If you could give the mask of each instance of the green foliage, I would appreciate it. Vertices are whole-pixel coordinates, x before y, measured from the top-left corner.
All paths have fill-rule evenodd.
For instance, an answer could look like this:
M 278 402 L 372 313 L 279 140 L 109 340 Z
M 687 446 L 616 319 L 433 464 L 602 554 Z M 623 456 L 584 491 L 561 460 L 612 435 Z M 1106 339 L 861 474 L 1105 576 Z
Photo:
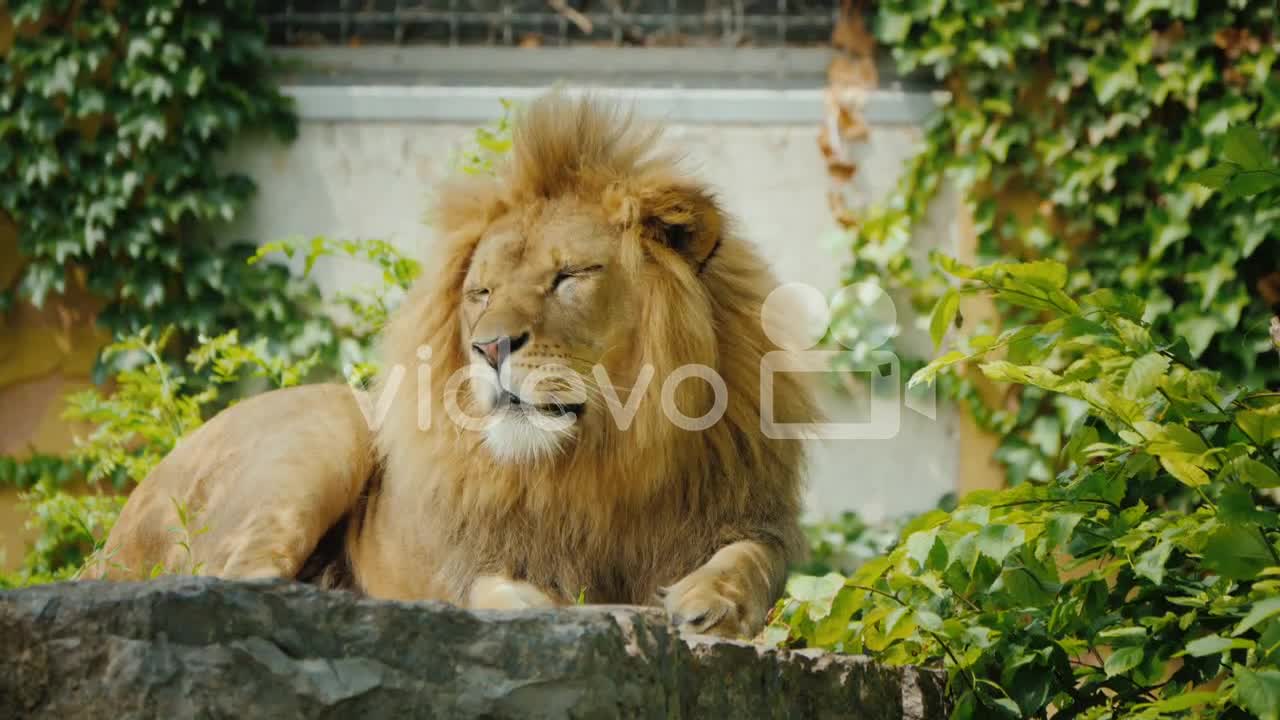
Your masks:
M 13 587 L 75 578 L 83 564 L 110 531 L 127 498 L 115 493 L 72 493 L 52 483 L 40 482 L 22 496 L 23 503 L 31 514 L 26 527 L 36 531 L 36 539 L 26 555 L 21 570 L 9 576 L 0 574 L 0 586 Z
M 796 574 L 812 576 L 826 575 L 833 572 L 845 574 L 851 574 L 868 561 L 881 556 L 891 548 L 897 540 L 905 519 L 879 523 L 869 523 L 855 512 L 847 511 L 835 518 L 808 524 L 804 527 L 809 543 L 809 554 L 803 563 L 790 569 Z
M 64 0 L 14 0 L 2 11 L 14 21 L 13 46 L 0 49 L 0 210 L 19 225 L 19 250 L 27 259 L 15 294 L 40 306 L 49 295 L 65 291 L 74 267 L 83 270 L 89 289 L 107 302 L 97 320 L 117 337 L 146 327 L 176 327 L 188 339 L 233 328 L 279 341 L 326 331 L 309 310 L 319 299 L 314 289 L 279 267 L 251 268 L 243 261 L 253 253 L 253 244 L 217 242 L 208 228 L 237 218 L 255 190 L 249 177 L 221 170 L 220 156 L 245 132 L 263 127 L 288 140 L 297 132 L 291 104 L 271 82 L 264 26 L 252 2 L 71 3 Z M 16 298 L 2 291 L 1 307 L 10 307 Z
M 1246 125 L 1238 125 L 1229 129 L 1224 140 L 1222 153 L 1223 161 L 1192 174 L 1190 179 L 1210 189 L 1221 190 L 1224 196 L 1230 198 L 1245 197 L 1264 192 L 1280 187 L 1280 166 L 1269 153 L 1257 129 Z
M 1066 468 L 1047 482 L 1028 482 L 1004 491 L 973 492 L 953 512 L 933 511 L 910 521 L 895 549 L 850 574 L 794 578 L 767 634 L 773 641 L 870 653 L 887 663 L 944 664 L 959 700 L 954 718 L 1010 717 L 1165 718 L 1216 717 L 1246 710 L 1257 718 L 1275 717 L 1275 680 L 1280 677 L 1280 516 L 1272 490 L 1280 483 L 1280 397 L 1224 383 L 1221 374 L 1202 368 L 1182 338 L 1170 342 L 1148 319 L 1141 299 L 1109 290 L 1070 295 L 1067 267 L 1051 261 L 967 267 L 941 255 L 934 260 L 956 283 L 955 295 L 986 294 L 1035 313 L 1037 320 L 994 336 L 971 336 L 915 374 L 911 383 L 931 382 L 942 370 L 962 362 L 977 363 L 987 378 L 1039 389 L 1082 406 L 1059 458 Z M 950 316 L 952 303 L 944 297 L 936 312 Z
M 364 387 L 377 372 L 372 360 L 371 348 L 377 333 L 387 322 L 391 312 L 403 298 L 405 292 L 421 272 L 421 264 L 406 255 L 389 243 L 381 240 L 335 240 L 317 235 L 309 239 L 293 238 L 264 244 L 248 262 L 256 263 L 274 254 L 282 254 L 288 260 L 301 259 L 303 277 L 309 277 L 320 258 L 333 257 L 370 264 L 380 271 L 379 282 L 352 290 L 338 292 L 330 301 L 329 315 L 334 319 L 343 371 L 349 383 Z
M 791 572 L 799 575 L 818 576 L 834 573 L 852 574 L 865 563 L 882 556 L 896 544 L 902 530 L 914 516 L 893 517 L 875 522 L 868 521 L 855 512 L 847 511 L 834 518 L 807 523 L 803 526 L 809 543 L 809 554 L 803 563 L 791 568 Z M 939 504 L 941 508 L 954 507 L 954 496 L 947 494 Z
M 81 475 L 84 469 L 69 459 L 57 456 L 44 454 L 36 454 L 19 461 L 9 457 L 0 457 L 0 488 L 11 487 L 23 490 L 30 489 L 43 480 L 59 487 L 69 484 Z
M 919 308 L 940 307 L 927 327 L 937 339 L 955 325 L 955 296 L 938 306 L 950 286 L 943 275 L 908 252 L 908 240 L 943 184 L 956 185 L 974 220 L 980 262 L 1051 259 L 1068 266 L 1064 294 L 1074 296 L 1098 287 L 1121 290 L 1142 302 L 1144 320 L 1165 336 L 1186 338 L 1189 355 L 1232 381 L 1258 387 L 1280 381 L 1280 363 L 1263 333 L 1270 315 L 1269 300 L 1259 288 L 1280 279 L 1280 204 L 1247 204 L 1238 195 L 1276 186 L 1275 142 L 1244 127 L 1280 128 L 1280 78 L 1277 74 L 1276 4 L 1268 0 L 1234 0 L 1230 2 L 974 2 L 939 0 L 926 3 L 878 3 L 876 32 L 904 72 L 926 72 L 943 81 L 952 94 L 926 129 L 922 152 L 910 162 L 895 192 L 865 213 L 849 236 L 854 258 L 848 282 L 881 282 L 913 299 Z M 997 407 L 985 405 L 971 377 L 944 373 L 938 378 L 940 390 L 967 405 L 980 425 L 1002 436 L 999 457 L 1013 482 L 1051 480 L 1060 468 L 1055 460 L 1082 405 L 1036 386 L 1021 386 Z M 1012 304 L 997 295 L 1001 317 L 1014 325 L 1043 310 Z M 833 332 L 847 337 L 855 320 L 838 317 Z M 1000 327 L 965 329 L 998 338 Z M 1189 176 L 1222 192 L 1186 181 Z
M 69 397 L 65 418 L 94 426 L 92 433 L 80 441 L 69 460 L 45 459 L 4 463 L 30 487 L 21 497 L 31 514 L 27 526 L 38 534 L 18 574 L 0 580 L 0 585 L 16 586 L 73 577 L 86 560 L 101 547 L 126 499 L 122 493 L 143 480 L 181 438 L 198 428 L 212 411 L 239 395 L 237 384 L 256 377 L 280 388 L 299 383 L 316 363 L 316 355 L 296 360 L 267 352 L 265 342 L 239 344 L 236 331 L 204 340 L 188 355 L 186 367 L 178 367 L 166 359 L 165 351 L 175 332 L 171 329 L 157 335 L 145 328 L 137 334 L 107 347 L 104 352 L 109 359 L 119 358 L 122 366 L 110 395 L 94 388 Z M 189 542 L 200 531 L 188 529 L 184 510 L 179 512 L 182 527 L 174 531 L 177 543 Z M 71 480 L 86 478 L 90 486 L 77 494 L 64 489 Z
M 276 388 L 298 384 L 316 362 L 315 355 L 297 361 L 267 352 L 265 342 L 240 344 L 235 330 L 218 337 L 204 339 L 187 357 L 189 369 L 186 373 L 165 360 L 165 349 L 174 334 L 172 328 L 155 336 L 145 327 L 139 333 L 105 348 L 106 357 L 124 356 L 124 369 L 116 376 L 114 390 L 109 396 L 94 388 L 70 396 L 64 418 L 95 426 L 93 432 L 79 443 L 73 457 L 89 469 L 88 480 L 93 484 L 104 478 L 123 476 L 129 483 L 141 482 L 178 441 L 203 423 L 209 408 L 218 407 L 222 389 L 249 377 L 268 379 Z M 207 369 L 212 378 L 211 385 L 197 381 Z
M 496 164 L 513 148 L 513 115 L 517 108 L 514 102 L 500 99 L 502 110 L 500 117 L 488 126 L 477 128 L 472 137 L 472 141 L 455 156 L 451 165 L 470 175 L 494 173 Z

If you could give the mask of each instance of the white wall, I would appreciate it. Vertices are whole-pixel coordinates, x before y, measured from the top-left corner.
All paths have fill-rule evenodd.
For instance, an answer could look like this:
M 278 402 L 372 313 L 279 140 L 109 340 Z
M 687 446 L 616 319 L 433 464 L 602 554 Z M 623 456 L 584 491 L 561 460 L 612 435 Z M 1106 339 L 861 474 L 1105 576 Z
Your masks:
M 253 142 L 238 148 L 230 161 L 256 179 L 260 190 L 249 215 L 234 228 L 240 234 L 262 241 L 300 234 L 322 234 L 339 238 L 383 238 L 419 252 L 431 239 L 423 220 L 431 187 L 447 173 L 452 150 L 471 133 L 472 126 L 418 121 L 313 121 L 303 121 L 300 137 L 291 146 Z M 826 170 L 816 142 L 817 126 L 721 126 L 687 124 L 671 126 L 669 138 L 687 150 L 691 165 L 720 192 L 722 200 L 784 281 L 803 281 L 832 291 L 838 287 L 848 252 L 839 247 L 828 207 Z M 873 516 L 927 509 L 956 485 L 957 423 L 954 413 L 944 407 L 935 421 L 905 410 L 899 435 L 893 440 L 830 441 L 814 444 L 809 487 L 810 509 L 821 516 L 852 508 Z M 876 127 L 870 142 L 860 150 L 857 192 L 866 197 L 878 196 L 890 188 L 918 138 L 917 130 L 904 126 Z M 373 274 L 362 268 L 333 263 L 319 267 L 318 278 L 325 289 L 373 281 Z M 832 417 L 854 420 L 860 412 L 855 404 L 829 393 L 823 400 Z M 943 220 L 921 242 L 942 247 L 951 245 L 950 223 Z M 952 202 L 935 209 L 941 219 L 951 217 Z

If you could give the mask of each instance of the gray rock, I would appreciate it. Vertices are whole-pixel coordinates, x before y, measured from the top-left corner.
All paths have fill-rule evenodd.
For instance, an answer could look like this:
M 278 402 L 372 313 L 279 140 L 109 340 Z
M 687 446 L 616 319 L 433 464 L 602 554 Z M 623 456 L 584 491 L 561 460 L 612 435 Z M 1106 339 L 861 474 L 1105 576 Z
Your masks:
M 439 603 L 402 603 L 371 600 L 292 583 L 233 583 L 204 578 L 169 578 L 141 584 L 68 583 L 0 593 L 0 718 L 77 718 L 510 718 L 855 718 L 859 720 L 930 720 L 947 717 L 943 677 L 939 672 L 879 666 L 865 658 L 804 651 L 773 651 L 749 644 L 677 635 L 660 611 L 644 608 L 595 606 L 528 612 L 470 612 Z

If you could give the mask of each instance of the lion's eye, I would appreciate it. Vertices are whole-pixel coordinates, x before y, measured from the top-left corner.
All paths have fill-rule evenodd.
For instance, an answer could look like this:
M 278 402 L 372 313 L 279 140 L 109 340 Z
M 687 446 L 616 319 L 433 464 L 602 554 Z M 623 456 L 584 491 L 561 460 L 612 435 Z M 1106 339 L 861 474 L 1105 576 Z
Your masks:
M 604 269 L 602 265 L 593 265 L 591 266 L 566 268 L 559 271 L 553 280 L 551 288 L 554 291 L 561 287 L 563 283 L 571 279 L 579 278 L 597 273 Z
M 465 292 L 467 299 L 478 302 L 487 300 L 490 293 L 490 290 L 486 288 L 473 288 Z

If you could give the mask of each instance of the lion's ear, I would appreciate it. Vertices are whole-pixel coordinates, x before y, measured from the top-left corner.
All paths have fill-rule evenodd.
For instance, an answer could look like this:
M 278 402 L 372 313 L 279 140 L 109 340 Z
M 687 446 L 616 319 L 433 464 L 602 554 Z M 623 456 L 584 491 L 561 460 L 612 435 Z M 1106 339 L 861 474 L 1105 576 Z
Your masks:
M 648 239 L 674 250 L 700 270 L 718 245 L 724 231 L 724 216 L 711 192 L 706 188 L 686 178 L 649 178 L 637 183 L 612 185 L 605 193 L 605 205 L 613 221 L 625 228 L 636 228 Z

